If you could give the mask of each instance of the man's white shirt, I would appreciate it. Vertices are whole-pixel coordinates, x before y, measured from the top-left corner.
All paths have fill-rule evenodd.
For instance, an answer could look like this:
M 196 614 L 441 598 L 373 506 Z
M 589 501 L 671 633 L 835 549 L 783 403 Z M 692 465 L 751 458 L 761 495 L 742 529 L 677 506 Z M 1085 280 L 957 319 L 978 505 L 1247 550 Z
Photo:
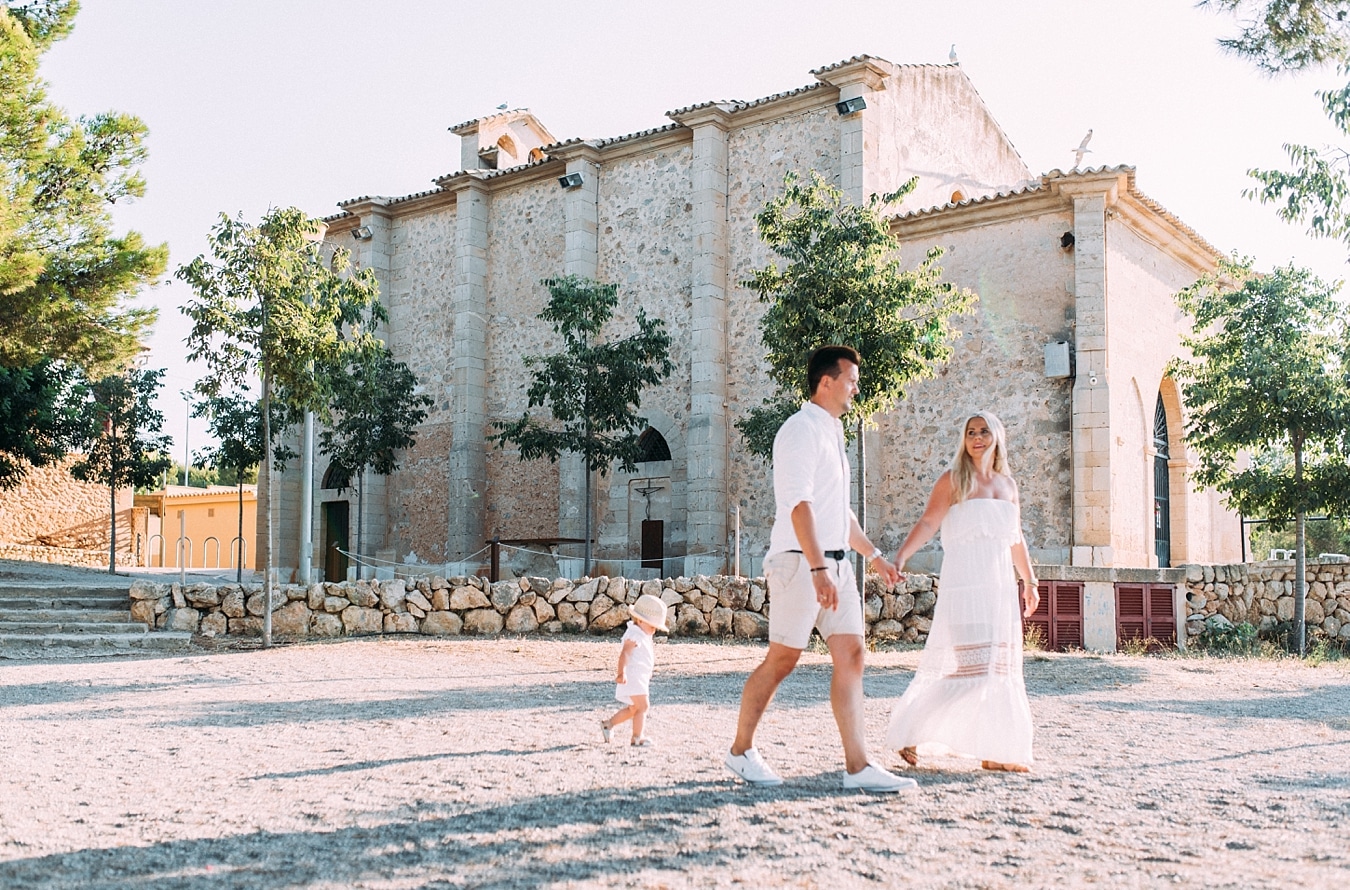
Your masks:
M 792 524 L 791 513 L 797 504 L 805 501 L 811 504 L 815 522 L 817 541 L 822 550 L 848 549 L 850 522 L 855 517 L 850 507 L 850 471 L 842 423 L 813 402 L 806 402 L 801 409 L 784 423 L 775 437 L 773 449 L 773 479 L 775 499 L 775 517 L 766 558 L 777 553 L 802 549 Z

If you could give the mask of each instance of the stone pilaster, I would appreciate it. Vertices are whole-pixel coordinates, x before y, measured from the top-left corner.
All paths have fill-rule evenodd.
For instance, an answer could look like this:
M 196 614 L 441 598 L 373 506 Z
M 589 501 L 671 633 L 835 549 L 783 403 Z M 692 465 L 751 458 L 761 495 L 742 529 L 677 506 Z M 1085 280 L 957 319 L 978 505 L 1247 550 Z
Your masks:
M 600 160 L 598 150 L 593 146 L 582 143 L 552 155 L 565 161 L 565 173 L 579 173 L 583 184 L 566 190 L 564 198 L 564 273 L 596 280 L 599 274 L 598 207 Z M 582 539 L 585 535 L 585 462 L 579 454 L 567 453 L 559 457 L 559 537 Z M 598 526 L 593 517 L 592 536 L 598 537 Z
M 1109 369 L 1107 344 L 1106 228 L 1108 208 L 1118 195 L 1114 176 L 1108 183 L 1090 181 L 1062 186 L 1063 192 L 1072 197 L 1074 209 L 1074 266 L 1076 375 L 1072 398 L 1073 529 L 1072 565 L 1113 566 L 1111 518 L 1111 446 Z
M 877 189 L 876 179 L 879 124 L 870 98 L 873 93 L 885 89 L 889 71 L 875 60 L 862 58 L 817 75 L 818 79 L 839 89 L 839 101 L 861 98 L 870 105 L 866 109 L 840 117 L 840 189 L 848 200 L 855 204 L 863 204 Z
M 727 297 L 728 110 L 714 104 L 672 117 L 693 130 L 692 187 L 694 254 L 692 262 L 690 408 L 686 445 L 687 467 L 687 574 L 724 572 L 727 566 L 728 522 L 727 468 L 728 462 L 726 301 Z
M 451 448 L 449 458 L 450 497 L 447 560 L 463 560 L 483 547 L 486 487 L 486 453 L 487 267 L 489 196 L 481 181 L 469 179 L 460 184 L 456 196 L 455 261 L 451 309 L 453 329 L 452 350 Z

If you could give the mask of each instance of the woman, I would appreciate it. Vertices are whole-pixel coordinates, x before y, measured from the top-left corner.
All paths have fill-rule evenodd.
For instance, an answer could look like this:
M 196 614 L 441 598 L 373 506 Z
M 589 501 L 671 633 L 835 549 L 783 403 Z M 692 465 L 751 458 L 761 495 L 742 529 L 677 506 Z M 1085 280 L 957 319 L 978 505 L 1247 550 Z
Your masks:
M 932 626 L 914 678 L 894 710 L 887 740 L 911 766 L 917 763 L 918 754 L 944 750 L 981 759 L 984 769 L 1026 772 L 1032 761 L 1032 722 L 1022 674 L 1022 631 L 1014 569 L 1024 584 L 1026 617 L 1034 612 L 1039 600 L 1037 583 L 1020 529 L 1018 490 L 1007 463 L 1005 428 L 993 413 L 981 412 L 968 417 L 952 467 L 937 480 L 924 513 L 898 550 L 894 563 L 901 572 L 909 559 L 941 529 L 944 558 Z

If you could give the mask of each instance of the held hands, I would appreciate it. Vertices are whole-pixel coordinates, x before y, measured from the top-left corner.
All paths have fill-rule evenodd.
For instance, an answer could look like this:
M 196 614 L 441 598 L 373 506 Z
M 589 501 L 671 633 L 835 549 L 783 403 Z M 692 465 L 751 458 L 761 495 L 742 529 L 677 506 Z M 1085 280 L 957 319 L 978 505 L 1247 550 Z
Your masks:
M 874 569 L 880 575 L 887 587 L 893 587 L 905 578 L 896 566 L 879 555 L 868 561 Z

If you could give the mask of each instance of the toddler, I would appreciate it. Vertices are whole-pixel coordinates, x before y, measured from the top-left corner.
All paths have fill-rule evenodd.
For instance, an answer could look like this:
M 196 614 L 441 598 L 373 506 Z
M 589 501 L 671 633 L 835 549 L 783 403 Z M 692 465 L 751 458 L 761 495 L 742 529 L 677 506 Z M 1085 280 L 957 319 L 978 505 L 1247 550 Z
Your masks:
M 604 740 L 609 743 L 614 726 L 631 719 L 633 724 L 631 745 L 641 747 L 651 746 L 652 742 L 645 736 L 645 718 L 649 707 L 648 698 L 649 684 L 654 666 L 654 654 L 653 635 L 658 628 L 665 629 L 667 606 L 660 598 L 650 595 L 643 595 L 629 608 L 631 620 L 623 638 L 617 669 L 615 698 L 626 705 L 608 719 L 600 722 Z

